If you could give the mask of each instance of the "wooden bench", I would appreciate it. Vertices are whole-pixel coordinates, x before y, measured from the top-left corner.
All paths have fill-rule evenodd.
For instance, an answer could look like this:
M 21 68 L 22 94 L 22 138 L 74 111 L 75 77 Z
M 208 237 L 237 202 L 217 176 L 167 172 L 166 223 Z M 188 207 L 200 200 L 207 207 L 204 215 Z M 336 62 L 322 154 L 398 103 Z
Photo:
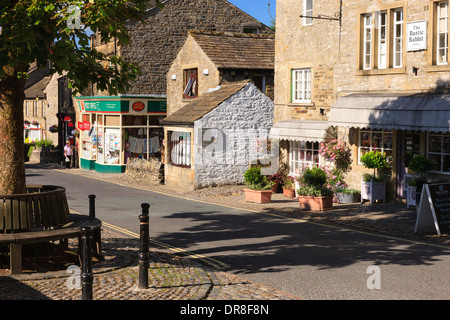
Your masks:
M 7 243 L 10 247 L 10 270 L 11 274 L 22 273 L 22 245 L 26 244 L 62 240 L 78 237 L 80 245 L 81 228 L 85 227 L 89 227 L 94 230 L 93 245 L 93 255 L 101 258 L 101 221 L 93 217 L 76 214 L 70 214 L 65 193 L 65 188 L 56 186 L 27 186 L 27 194 L 0 195 L 0 233 L 0 243 Z

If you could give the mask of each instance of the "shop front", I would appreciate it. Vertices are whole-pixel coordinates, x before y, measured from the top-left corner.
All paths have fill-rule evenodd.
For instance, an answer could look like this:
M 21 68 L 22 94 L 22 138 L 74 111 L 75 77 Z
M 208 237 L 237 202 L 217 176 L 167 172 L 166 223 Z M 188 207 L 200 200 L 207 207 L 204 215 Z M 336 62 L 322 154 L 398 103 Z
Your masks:
M 161 160 L 164 132 L 160 122 L 166 115 L 166 96 L 132 96 L 106 96 L 80 97 L 76 98 L 80 113 L 77 128 L 80 132 L 78 145 L 80 158 L 80 169 L 94 170 L 101 173 L 121 173 L 125 171 L 126 165 L 131 159 L 149 159 L 154 158 Z
M 385 153 L 392 168 L 392 188 L 393 196 L 398 199 L 403 199 L 407 198 L 408 183 L 419 176 L 407 167 L 414 157 L 421 155 L 431 160 L 433 165 L 431 170 L 427 172 L 427 177 L 444 181 L 450 181 L 450 96 L 445 94 L 352 94 L 338 99 L 336 103 L 331 109 L 329 124 L 334 127 L 347 129 L 344 134 L 348 136 L 348 140 L 354 147 L 355 164 L 352 171 L 358 171 L 358 167 L 361 167 L 360 158 L 366 151 L 380 151 Z

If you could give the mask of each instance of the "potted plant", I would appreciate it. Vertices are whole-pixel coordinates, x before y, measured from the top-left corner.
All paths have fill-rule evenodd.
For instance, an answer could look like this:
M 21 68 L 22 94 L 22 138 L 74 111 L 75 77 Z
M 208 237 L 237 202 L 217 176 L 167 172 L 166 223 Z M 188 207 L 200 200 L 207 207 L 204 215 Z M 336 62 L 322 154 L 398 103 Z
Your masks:
M 294 179 L 292 176 L 287 176 L 283 181 L 283 195 L 290 198 L 295 198 Z
M 371 151 L 366 153 L 361 157 L 361 161 L 366 168 L 373 169 L 374 171 L 373 175 L 369 174 L 364 174 L 361 183 L 361 201 L 368 200 L 372 203 L 376 200 L 381 200 L 386 203 L 386 185 L 384 179 L 377 175 L 377 171 L 384 169 L 389 168 L 389 165 L 387 159 L 386 154 L 381 152 L 375 151 Z
M 415 203 L 420 203 L 422 188 L 423 184 L 427 182 L 424 177 L 424 173 L 432 169 L 432 161 L 426 157 L 419 155 L 415 155 L 411 160 L 407 166 L 408 170 L 412 170 L 414 173 L 420 176 L 408 183 L 407 192 L 408 192 L 407 199 L 408 199 L 407 203 L 407 207 L 413 203 L 410 202 L 414 202 L 413 206 L 417 204 Z M 412 193 L 415 193 L 415 197 L 412 196 Z
M 247 188 L 244 189 L 245 201 L 250 202 L 263 203 L 267 203 L 271 202 L 272 189 L 272 184 L 267 177 L 262 175 L 260 167 L 251 167 L 245 172 L 244 176 L 244 180 Z
M 326 173 L 323 169 L 316 167 L 312 168 L 307 168 L 300 177 L 296 178 L 299 180 L 300 185 L 297 191 L 298 196 L 301 209 L 314 210 L 322 211 L 331 209 L 333 205 L 333 191 L 327 187 L 327 177 Z
M 268 177 L 268 181 L 272 183 L 272 191 L 273 193 L 277 193 L 280 186 L 281 187 L 283 184 L 284 178 L 284 174 L 282 171 L 278 171 L 278 172 Z
M 342 204 L 359 202 L 360 200 L 361 194 L 359 190 L 351 188 L 350 188 L 346 186 L 344 187 L 336 187 L 335 191 L 337 202 Z

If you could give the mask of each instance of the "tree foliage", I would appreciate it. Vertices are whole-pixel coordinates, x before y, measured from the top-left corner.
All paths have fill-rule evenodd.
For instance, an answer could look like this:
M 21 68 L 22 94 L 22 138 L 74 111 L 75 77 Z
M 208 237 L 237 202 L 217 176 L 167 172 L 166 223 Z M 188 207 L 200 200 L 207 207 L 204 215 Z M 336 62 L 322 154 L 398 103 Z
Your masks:
M 96 83 L 99 90 L 108 90 L 110 94 L 124 92 L 128 87 L 139 71 L 137 66 L 116 56 L 108 56 L 90 47 L 90 36 L 93 32 L 99 35 L 102 43 L 108 43 L 113 39 L 117 40 L 117 45 L 125 45 L 130 41 L 126 26 L 127 21 L 140 19 L 147 9 L 154 5 L 161 6 L 160 1 L 136 0 L 131 2 L 126 0 L 77 0 L 59 1 L 37 0 L 0 0 L 0 25 L 2 29 L 0 36 L 0 79 L 6 76 L 9 70 L 13 69 L 18 77 L 24 76 L 30 63 L 36 62 L 38 66 L 43 66 L 50 61 L 52 66 L 51 72 L 66 73 L 75 93 L 79 92 L 88 87 L 90 83 Z

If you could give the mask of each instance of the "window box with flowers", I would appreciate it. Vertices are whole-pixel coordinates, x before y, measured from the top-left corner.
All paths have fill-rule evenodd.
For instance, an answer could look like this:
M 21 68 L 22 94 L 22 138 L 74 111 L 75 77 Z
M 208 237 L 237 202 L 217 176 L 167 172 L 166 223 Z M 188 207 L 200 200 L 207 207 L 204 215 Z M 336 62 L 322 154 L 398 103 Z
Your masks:
M 49 127 L 49 132 L 53 133 L 57 133 L 58 131 L 58 127 L 57 125 L 53 125 Z

